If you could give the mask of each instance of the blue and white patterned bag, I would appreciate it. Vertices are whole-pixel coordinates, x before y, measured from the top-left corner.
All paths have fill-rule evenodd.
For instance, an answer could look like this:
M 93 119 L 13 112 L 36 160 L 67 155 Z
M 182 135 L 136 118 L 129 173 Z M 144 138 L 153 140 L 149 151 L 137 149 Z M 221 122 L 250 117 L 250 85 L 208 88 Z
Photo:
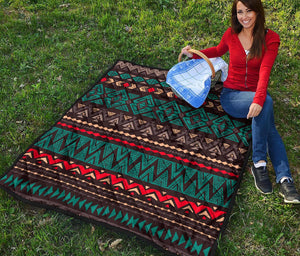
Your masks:
M 211 87 L 212 77 L 212 71 L 208 63 L 203 59 L 192 59 L 184 62 L 180 62 L 171 68 L 168 73 L 166 82 L 169 84 L 177 96 L 181 98 L 187 102 L 192 106 L 196 108 L 200 107 L 204 102 L 208 94 Z M 218 57 L 219 58 L 209 58 L 216 72 L 221 70 L 221 80 L 223 83 L 226 79 L 228 74 L 228 65 L 222 58 Z

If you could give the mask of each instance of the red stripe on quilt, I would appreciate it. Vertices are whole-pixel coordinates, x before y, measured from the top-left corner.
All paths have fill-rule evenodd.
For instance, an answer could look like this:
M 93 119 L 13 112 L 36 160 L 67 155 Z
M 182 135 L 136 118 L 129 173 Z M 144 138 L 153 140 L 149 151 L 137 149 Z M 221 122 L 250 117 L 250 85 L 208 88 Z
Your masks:
M 181 208 L 187 205 L 191 206 L 195 214 L 197 214 L 205 210 L 207 210 L 211 217 L 213 219 L 217 218 L 226 213 L 226 212 L 218 210 L 214 211 L 212 208 L 203 205 L 197 206 L 197 204 L 191 201 L 184 200 L 180 200 L 176 197 L 169 195 L 162 195 L 160 191 L 152 188 L 147 189 L 140 184 L 136 183 L 128 183 L 127 179 L 118 177 L 115 175 L 107 173 L 101 173 L 97 170 L 92 168 L 85 168 L 84 166 L 77 164 L 71 164 L 64 160 L 56 158 L 54 160 L 53 156 L 45 153 L 40 154 L 36 149 L 31 148 L 27 152 L 31 154 L 33 158 L 39 160 L 46 158 L 47 164 L 52 165 L 63 164 L 64 168 L 68 171 L 77 168 L 79 169 L 82 175 L 92 172 L 94 173 L 97 180 L 103 179 L 110 176 L 111 181 L 111 185 L 119 184 L 121 181 L 124 186 L 124 190 L 128 190 L 138 187 L 142 195 L 147 195 L 153 193 L 155 193 L 159 201 L 162 202 L 172 199 L 175 203 L 177 208 Z M 26 158 L 26 156 L 23 157 Z
M 60 122 L 57 123 L 57 124 L 67 128 L 71 129 L 92 135 L 96 137 L 101 137 L 101 138 L 122 143 L 125 145 L 128 145 L 132 147 L 135 147 L 158 154 L 169 157 L 170 158 L 174 158 L 179 161 L 182 161 L 186 163 L 190 163 L 190 164 L 199 166 L 201 168 L 205 168 L 212 171 L 221 173 L 225 175 L 228 175 L 232 177 L 238 178 L 240 176 L 233 173 L 229 172 L 225 170 L 221 170 L 217 168 L 213 168 L 209 166 L 205 166 L 204 164 L 199 163 L 195 161 L 191 161 L 187 159 L 182 158 L 179 156 L 175 156 L 172 154 L 167 154 L 167 153 L 156 150 L 154 150 L 148 147 L 145 147 L 141 145 L 137 145 L 134 143 L 130 143 L 126 141 L 116 138 L 114 138 L 110 136 L 103 135 L 99 133 L 95 133 L 91 131 L 87 131 L 87 130 Z

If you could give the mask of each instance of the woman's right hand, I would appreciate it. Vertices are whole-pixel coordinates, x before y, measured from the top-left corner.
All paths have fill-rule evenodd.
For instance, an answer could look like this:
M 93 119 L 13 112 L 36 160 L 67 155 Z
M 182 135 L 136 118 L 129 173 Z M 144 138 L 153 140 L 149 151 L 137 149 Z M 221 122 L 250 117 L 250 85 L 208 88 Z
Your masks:
M 188 52 L 191 48 L 191 46 L 187 45 L 186 47 L 182 48 L 181 53 L 185 55 L 190 58 L 194 57 L 193 56 L 193 54 L 189 52 Z

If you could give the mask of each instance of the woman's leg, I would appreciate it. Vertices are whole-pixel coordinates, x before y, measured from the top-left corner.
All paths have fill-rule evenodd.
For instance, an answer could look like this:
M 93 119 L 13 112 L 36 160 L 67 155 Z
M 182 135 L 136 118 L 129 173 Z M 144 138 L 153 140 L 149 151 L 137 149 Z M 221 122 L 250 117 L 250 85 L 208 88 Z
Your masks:
M 267 168 L 266 169 L 267 153 L 267 136 L 266 129 L 260 129 L 265 126 L 259 126 L 259 121 L 263 121 L 266 116 L 261 117 L 256 124 L 252 119 L 252 140 L 253 150 L 252 159 L 254 163 L 251 169 L 254 178 L 254 182 L 256 187 L 261 193 L 265 194 L 269 194 L 273 192 L 272 184 L 270 181 Z M 231 90 L 224 88 L 221 94 L 221 103 L 224 110 L 230 115 L 237 118 L 246 118 L 249 110 L 250 105 L 252 104 L 255 93 L 253 92 Z
M 279 183 L 283 177 L 288 178 L 292 180 L 292 178 L 288 161 L 286 150 L 283 142 L 275 126 L 274 121 L 274 115 L 272 110 L 271 121 L 271 125 L 269 133 L 267 142 L 268 144 L 268 154 L 271 160 L 274 169 L 276 174 L 276 182 Z
M 254 165 L 251 169 L 254 177 L 256 187 L 263 193 L 267 194 L 272 192 L 272 185 L 269 180 L 268 173 L 266 167 L 260 166 L 255 166 L 258 162 L 262 160 L 266 161 L 268 152 L 276 174 L 276 182 L 280 184 L 280 193 L 284 198 L 284 202 L 298 204 L 300 203 L 300 196 L 295 187 L 292 180 L 285 148 L 281 138 L 277 131 L 274 123 L 273 104 L 272 98 L 268 95 L 267 96 L 263 108 L 260 114 L 252 119 L 252 130 L 253 158 Z M 253 92 L 248 92 L 232 90 L 224 88 L 221 94 L 221 103 L 224 110 L 230 115 L 237 118 L 246 118 L 255 93 Z M 281 179 L 285 177 L 291 180 L 285 180 L 283 183 Z
M 292 178 L 291 177 L 287 156 L 285 148 L 281 138 L 277 131 L 274 123 L 273 104 L 272 98 L 268 95 L 267 96 L 263 108 L 260 114 L 252 119 L 252 138 L 253 152 L 252 159 L 254 163 L 256 163 L 262 160 L 267 161 L 267 154 L 268 152 L 276 174 L 276 182 L 279 182 L 281 178 L 286 177 Z M 255 93 L 256 92 L 239 91 L 223 88 L 221 96 L 221 103 L 224 110 L 230 115 L 237 118 L 246 118 Z

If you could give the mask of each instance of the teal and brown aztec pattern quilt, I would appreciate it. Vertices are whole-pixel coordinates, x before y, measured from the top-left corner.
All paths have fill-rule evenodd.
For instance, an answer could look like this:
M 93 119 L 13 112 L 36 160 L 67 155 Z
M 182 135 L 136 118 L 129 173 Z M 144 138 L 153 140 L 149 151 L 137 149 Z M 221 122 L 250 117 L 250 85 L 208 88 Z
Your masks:
M 0 183 L 3 188 L 22 200 L 60 211 L 100 223 L 104 223 L 128 231 L 151 241 L 170 252 L 180 255 L 210 255 L 214 254 L 218 238 L 228 220 L 233 201 L 239 185 L 243 168 L 248 157 L 247 153 L 251 134 L 249 122 L 245 120 L 232 118 L 223 111 L 219 101 L 220 89 L 213 88 L 202 108 L 195 109 L 176 97 L 166 82 L 167 71 L 133 64 L 125 61 L 118 61 L 84 96 L 80 98 L 52 128 L 44 134 L 17 160 L 12 168 L 0 178 Z

